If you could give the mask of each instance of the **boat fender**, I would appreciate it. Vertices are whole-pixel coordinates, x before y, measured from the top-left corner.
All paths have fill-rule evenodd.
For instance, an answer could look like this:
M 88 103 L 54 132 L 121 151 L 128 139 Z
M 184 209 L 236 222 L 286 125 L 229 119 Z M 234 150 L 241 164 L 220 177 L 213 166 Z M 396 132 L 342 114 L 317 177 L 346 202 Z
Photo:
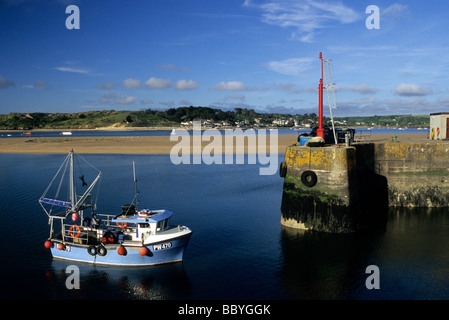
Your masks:
M 285 162 L 281 162 L 279 172 L 280 177 L 284 178 L 286 176 L 287 172 L 287 166 Z
M 148 254 L 149 250 L 144 246 L 139 249 L 139 254 L 142 256 L 146 256 Z
M 103 246 L 101 245 L 97 247 L 97 251 L 98 255 L 103 256 L 105 256 L 107 253 L 107 249 Z
M 49 240 L 46 240 L 44 244 L 45 248 L 49 248 L 48 249 L 53 247 L 53 243 Z
M 305 170 L 301 175 L 301 181 L 304 185 L 308 187 L 312 187 L 316 185 L 317 181 L 317 176 L 315 172 L 309 170 Z
M 117 250 L 117 252 L 120 256 L 121 255 L 125 256 L 127 253 L 127 252 L 126 248 L 122 245 L 120 245 L 120 246 Z
M 88 252 L 91 256 L 95 256 L 97 253 L 97 248 L 96 250 L 95 246 L 89 246 L 87 250 Z

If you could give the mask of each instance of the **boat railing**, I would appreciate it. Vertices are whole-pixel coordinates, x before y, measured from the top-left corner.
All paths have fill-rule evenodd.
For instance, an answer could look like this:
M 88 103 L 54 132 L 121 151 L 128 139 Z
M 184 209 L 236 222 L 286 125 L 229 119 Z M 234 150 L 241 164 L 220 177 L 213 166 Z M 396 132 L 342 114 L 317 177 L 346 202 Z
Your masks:
M 87 225 L 67 224 L 63 224 L 63 236 L 64 242 L 87 245 L 88 244 L 97 242 L 103 235 L 102 228 L 98 229 L 98 225 L 93 225 L 91 224 Z M 96 214 L 95 217 L 99 224 L 105 227 L 108 227 L 109 230 L 120 229 L 117 225 L 111 222 L 115 215 L 101 214 Z M 100 231 L 101 234 L 97 233 Z
M 116 218 L 116 215 L 100 214 L 97 213 L 96 216 L 96 218 L 98 218 L 104 226 L 111 227 L 115 226 L 112 223 L 111 225 L 111 221 L 115 216 Z
M 87 245 L 89 243 L 94 239 L 96 240 L 97 239 L 97 235 L 95 231 L 91 231 L 92 229 L 87 227 L 79 226 L 75 224 L 71 225 L 65 224 L 64 227 L 64 242 L 68 242 Z

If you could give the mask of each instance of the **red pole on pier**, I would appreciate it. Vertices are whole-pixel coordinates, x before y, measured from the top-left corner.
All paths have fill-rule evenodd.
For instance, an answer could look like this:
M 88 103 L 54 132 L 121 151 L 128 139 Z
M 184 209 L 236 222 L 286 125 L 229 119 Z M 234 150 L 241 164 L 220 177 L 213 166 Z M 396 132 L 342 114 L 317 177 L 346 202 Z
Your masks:
M 321 77 L 318 89 L 319 91 L 319 107 L 318 122 L 317 137 L 320 137 L 324 139 L 325 137 L 323 126 L 323 59 L 321 51 L 319 56 L 321 61 Z

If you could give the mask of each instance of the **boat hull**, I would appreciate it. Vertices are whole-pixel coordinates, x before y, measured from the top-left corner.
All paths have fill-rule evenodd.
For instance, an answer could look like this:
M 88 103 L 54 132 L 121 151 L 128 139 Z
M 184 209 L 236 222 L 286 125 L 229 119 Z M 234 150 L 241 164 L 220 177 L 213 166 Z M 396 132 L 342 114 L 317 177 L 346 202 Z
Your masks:
M 58 250 L 56 242 L 51 249 L 51 253 L 54 258 L 95 264 L 110 265 L 133 266 L 145 266 L 182 261 L 184 253 L 191 235 L 191 232 L 189 234 L 162 242 L 146 245 L 147 250 L 147 254 L 142 257 L 140 249 L 144 246 L 125 246 L 126 254 L 120 255 L 118 251 L 122 244 L 112 244 L 102 245 L 106 250 L 106 254 L 102 255 L 89 253 L 88 246 L 66 243 L 63 250 Z M 99 246 L 97 246 L 97 252 Z

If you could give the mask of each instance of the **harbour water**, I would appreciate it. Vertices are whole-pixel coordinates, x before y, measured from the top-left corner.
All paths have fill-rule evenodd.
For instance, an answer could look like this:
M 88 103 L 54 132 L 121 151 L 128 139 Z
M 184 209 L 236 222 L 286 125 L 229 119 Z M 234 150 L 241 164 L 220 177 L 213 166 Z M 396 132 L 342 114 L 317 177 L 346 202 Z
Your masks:
M 49 234 L 47 218 L 37 201 L 57 170 L 65 155 L 41 154 L 0 154 L 0 233 L 2 237 L 0 267 L 0 299 L 128 299 L 132 300 L 149 299 L 167 300 L 236 299 L 288 300 L 293 299 L 340 299 L 359 300 L 382 299 L 411 299 L 428 300 L 449 298 L 449 209 L 422 210 L 412 209 L 390 210 L 387 223 L 383 229 L 344 235 L 304 232 L 280 226 L 280 210 L 283 180 L 279 175 L 259 176 L 259 166 L 254 164 L 214 165 L 173 165 L 168 155 L 83 155 L 87 160 L 103 172 L 97 213 L 120 213 L 122 204 L 131 202 L 133 198 L 132 161 L 136 163 L 141 204 L 149 208 L 165 208 L 175 212 L 171 223 L 189 226 L 193 231 L 183 262 L 142 268 L 108 267 L 77 263 L 80 270 L 80 288 L 68 290 L 66 286 L 66 268 L 74 262 L 54 261 L 43 245 Z M 379 267 L 380 288 L 368 290 L 365 283 L 370 274 L 365 273 L 370 264 Z
M 61 131 L 53 130 L 51 131 L 33 131 L 30 136 L 23 134 L 27 131 L 0 131 L 0 138 L 27 137 L 86 137 L 109 136 L 169 136 L 172 130 L 94 130 L 77 130 L 71 131 L 72 135 L 64 136 Z M 357 129 L 356 132 L 365 134 L 370 133 L 375 134 L 379 133 L 390 134 L 419 133 L 424 133 L 428 131 L 427 128 L 394 128 L 390 129 L 382 128 L 369 128 L 367 129 Z M 312 131 L 311 129 L 297 128 L 278 128 L 276 132 L 280 135 L 287 135 L 303 133 Z M 220 133 L 224 135 L 227 130 L 220 129 Z M 271 130 L 264 128 L 259 129 L 264 130 L 269 134 Z M 231 130 L 238 132 L 239 128 L 235 129 L 226 129 Z M 240 128 L 244 133 L 247 129 L 245 128 Z M 255 131 L 260 130 L 256 128 Z

